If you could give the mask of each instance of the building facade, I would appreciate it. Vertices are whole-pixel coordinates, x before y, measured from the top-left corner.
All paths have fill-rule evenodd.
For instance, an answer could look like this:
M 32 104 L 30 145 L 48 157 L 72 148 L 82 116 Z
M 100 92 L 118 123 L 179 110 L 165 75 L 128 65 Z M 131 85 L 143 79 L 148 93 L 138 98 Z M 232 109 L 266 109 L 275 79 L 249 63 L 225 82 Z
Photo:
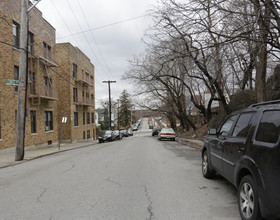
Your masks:
M 94 108 L 95 104 L 94 89 L 94 67 L 89 60 L 79 49 L 74 47 L 69 44 L 60 44 L 56 45 L 55 29 L 42 17 L 42 13 L 35 7 L 29 13 L 28 54 L 27 89 L 27 94 L 26 105 L 27 109 L 25 129 L 25 147 L 41 145 L 50 145 L 59 142 L 62 125 L 62 117 L 65 116 L 69 119 L 65 125 L 62 140 L 78 140 L 82 139 L 95 138 Z M 16 146 L 16 134 L 17 96 L 18 87 L 14 85 L 10 85 L 11 80 L 18 80 L 19 76 L 19 58 L 20 20 L 21 0 L 1 0 L 0 3 L 0 116 L 0 150 L 8 148 L 12 148 Z M 70 55 L 65 55 L 68 51 Z M 65 76 L 64 80 L 61 75 Z
M 43 19 L 42 14 L 38 9 L 34 8 L 29 14 L 29 19 L 28 48 L 29 52 L 28 57 L 28 76 L 27 103 L 26 101 L 27 111 L 25 137 L 25 146 L 30 146 L 44 144 L 46 143 L 51 144 L 58 141 L 57 122 L 57 102 L 58 98 L 56 81 L 54 79 L 54 75 L 50 68 L 56 68 L 54 52 L 53 48 L 55 44 L 55 30 L 47 21 Z M 17 101 L 17 86 L 7 84 L 8 80 L 18 80 L 19 74 L 19 52 L 21 0 L 1 0 L 0 5 L 0 39 L 1 43 L 0 52 L 0 86 L 1 90 L 0 94 L 1 134 L 0 149 L 12 147 L 16 146 L 16 123 Z
M 58 92 L 59 96 L 58 109 L 58 121 L 63 117 L 67 117 L 68 119 L 63 129 L 62 139 L 65 141 L 76 141 L 76 140 L 96 138 L 95 107 L 94 77 L 94 66 L 86 55 L 78 48 L 73 46 L 69 43 L 63 43 L 59 44 L 56 44 L 55 48 L 58 67 L 57 70 L 61 74 L 58 78 L 59 88 Z M 59 130 L 61 130 L 61 125 L 59 122 Z

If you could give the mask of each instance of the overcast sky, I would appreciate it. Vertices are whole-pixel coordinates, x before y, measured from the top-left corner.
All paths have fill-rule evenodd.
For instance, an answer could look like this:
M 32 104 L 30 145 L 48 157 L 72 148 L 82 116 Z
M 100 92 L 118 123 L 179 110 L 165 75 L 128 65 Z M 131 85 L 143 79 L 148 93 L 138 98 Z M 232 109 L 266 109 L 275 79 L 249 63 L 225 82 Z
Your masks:
M 121 80 L 121 76 L 128 70 L 128 60 L 144 51 L 145 46 L 141 41 L 145 31 L 152 24 L 150 16 L 144 16 L 149 14 L 151 9 L 157 4 L 157 0 L 87 0 L 42 0 L 37 6 L 42 13 L 44 18 L 56 29 L 57 39 L 57 43 L 68 42 L 75 46 L 79 47 L 90 59 L 95 66 L 95 78 L 96 106 L 100 107 L 100 100 L 108 100 L 108 85 L 101 82 L 105 80 L 114 80 L 118 83 L 111 84 L 112 100 L 119 98 L 121 92 L 126 88 L 131 95 L 133 91 L 132 85 L 129 85 L 128 81 Z

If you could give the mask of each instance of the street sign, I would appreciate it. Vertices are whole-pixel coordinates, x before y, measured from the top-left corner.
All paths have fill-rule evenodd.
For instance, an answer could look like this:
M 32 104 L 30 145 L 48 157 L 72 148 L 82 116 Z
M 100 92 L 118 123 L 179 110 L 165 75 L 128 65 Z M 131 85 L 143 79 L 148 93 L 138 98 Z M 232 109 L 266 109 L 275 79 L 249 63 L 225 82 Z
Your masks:
M 19 83 L 18 80 L 6 80 L 6 85 L 13 85 L 18 86 Z
M 62 119 L 62 123 L 66 123 L 67 121 L 67 117 L 63 117 Z

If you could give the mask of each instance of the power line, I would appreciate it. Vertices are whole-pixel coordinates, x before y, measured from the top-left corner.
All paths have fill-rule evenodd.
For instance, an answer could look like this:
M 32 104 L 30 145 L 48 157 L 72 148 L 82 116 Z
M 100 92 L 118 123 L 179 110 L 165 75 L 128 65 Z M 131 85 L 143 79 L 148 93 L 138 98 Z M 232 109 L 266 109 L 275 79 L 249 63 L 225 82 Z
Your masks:
M 116 25 L 127 22 L 129 21 L 134 20 L 148 16 L 152 14 L 152 13 L 148 14 L 147 14 L 131 18 L 124 20 L 123 20 L 109 24 L 101 26 L 94 28 L 84 31 L 75 33 L 70 35 L 66 35 L 61 38 L 64 38 L 69 37 L 85 33 L 95 30 L 96 30 L 108 27 Z
M 72 34 L 72 32 L 65 21 L 64 20 L 60 12 L 57 8 L 53 2 L 53 0 L 51 0 L 51 1 L 53 5 L 60 17 L 62 21 L 70 33 Z M 78 42 L 76 38 L 73 36 L 75 41 L 76 41 L 77 45 L 81 48 L 81 47 Z
M 108 72 L 111 72 L 107 63 L 106 60 L 105 60 L 103 55 L 97 43 L 92 31 L 90 31 L 91 35 L 98 50 L 104 63 L 105 63 L 105 65 L 108 70 Z M 82 12 L 84 18 L 86 22 L 89 29 L 90 29 L 90 26 L 83 10 L 80 3 L 80 0 L 77 0 L 80 8 Z
M 72 34 L 72 32 L 67 24 L 64 20 L 61 14 L 55 5 L 52 0 L 51 1 L 53 5 L 60 17 L 66 27 L 71 34 Z M 82 48 L 79 44 L 76 38 L 74 36 L 74 40 L 75 40 L 77 44 L 80 49 Z M 58 33 L 57 31 L 57 35 L 60 37 L 61 41 L 62 43 L 63 41 L 62 37 L 58 34 Z M 100 76 L 96 74 L 95 75 L 98 79 Z M 102 81 L 103 80 L 101 76 L 101 80 L 99 81 Z M 96 64 L 95 67 L 97 67 Z M 95 54 L 94 56 L 96 57 Z M 98 59 L 97 60 L 98 62 Z
M 103 67 L 103 66 L 100 62 L 98 58 L 93 51 L 93 50 L 85 34 L 83 33 L 83 35 L 86 41 L 89 46 L 90 49 L 92 53 L 96 59 L 97 61 L 100 65 L 104 72 L 106 73 L 106 71 Z M 66 0 L 68 4 L 69 8 L 70 8 L 74 18 L 79 26 L 79 27 L 81 30 L 83 32 L 83 30 L 73 10 L 68 0 Z M 109 75 L 111 75 L 110 72 L 109 73 L 108 71 Z

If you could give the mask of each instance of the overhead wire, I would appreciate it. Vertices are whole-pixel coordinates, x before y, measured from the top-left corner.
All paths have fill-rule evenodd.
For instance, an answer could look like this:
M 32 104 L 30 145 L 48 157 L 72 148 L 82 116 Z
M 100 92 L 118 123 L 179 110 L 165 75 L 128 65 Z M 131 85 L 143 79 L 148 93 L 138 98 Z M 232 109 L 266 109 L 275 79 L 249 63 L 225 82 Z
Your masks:
M 108 27 L 126 22 L 144 17 L 150 14 L 147 14 L 143 15 L 116 22 L 106 25 L 101 26 L 94 28 L 90 28 L 89 24 L 87 20 L 84 12 L 79 1 L 79 0 L 78 1 L 79 6 L 82 12 L 83 16 L 86 21 L 88 28 L 88 30 L 83 30 L 75 15 L 73 10 L 71 6 L 67 0 L 67 2 L 70 8 L 75 19 L 80 27 L 81 31 L 82 32 L 74 33 L 72 32 L 67 24 L 64 20 L 61 14 L 57 8 L 52 0 L 51 0 L 52 4 L 60 17 L 65 26 L 68 30 L 70 34 L 71 35 L 62 36 L 62 37 L 58 34 L 57 30 L 56 32 L 58 36 L 59 39 L 56 40 L 63 42 L 63 39 L 67 37 L 73 37 L 76 43 L 79 47 L 80 48 L 82 48 L 79 43 L 75 37 L 75 35 L 82 34 L 83 34 L 88 44 L 90 45 L 85 35 L 85 33 L 90 32 L 93 39 L 97 47 L 102 59 L 105 64 L 106 68 L 107 68 L 109 73 L 110 73 L 110 69 L 96 41 L 92 32 L 94 30 L 100 29 L 103 28 Z M 90 48 L 93 54 L 100 65 L 103 69 L 104 70 L 103 66 L 99 61 L 97 57 L 94 53 L 92 47 L 91 49 L 91 45 Z M 51 67 L 50 69 L 61 77 L 63 78 L 63 76 L 53 69 Z M 94 76 L 99 78 L 101 76 L 98 74 L 96 74 L 96 70 Z M 13 3 L 18 5 L 20 6 L 18 2 L 16 1 L 12 1 Z M 101 84 L 96 84 L 97 86 L 101 88 Z M 0 42 L 8 45 L 10 44 L 4 42 Z M 69 81 L 68 83 L 70 83 L 75 86 L 75 84 L 74 84 Z M 100 100 L 95 97 L 95 100 L 102 101 Z M 103 79 L 103 75 L 101 75 L 102 77 Z M 12 46 L 14 45 L 9 45 Z
M 108 70 L 108 72 L 111 72 L 107 62 L 106 61 L 101 51 L 99 46 L 98 45 L 98 44 L 93 34 L 92 29 L 90 32 L 93 40 L 100 54 L 102 59 L 105 64 L 105 65 Z M 80 0 L 77 0 L 78 3 L 81 11 L 88 27 L 90 30 L 90 26 L 83 10 L 80 3 Z
M 72 32 L 67 24 L 64 20 L 60 12 L 57 8 L 52 0 L 51 0 L 52 4 L 56 10 L 65 26 L 72 35 Z M 75 37 L 74 38 L 74 39 L 80 49 L 82 49 L 81 45 L 80 45 Z M 98 78 L 100 78 L 99 74 L 96 74 L 95 72 L 95 77 Z M 63 41 L 62 38 L 58 33 L 57 31 L 56 31 L 58 35 L 59 36 L 60 36 L 60 39 L 62 41 Z M 95 64 L 95 68 L 97 67 Z M 102 81 L 102 80 L 103 79 L 99 80 Z
M 109 74 L 110 77 L 112 77 L 111 73 L 106 71 L 96 55 L 95 54 L 90 43 L 89 42 L 84 32 L 83 35 L 92 53 L 101 67 L 103 69 L 104 73 Z M 78 25 L 82 32 L 83 30 L 73 10 L 73 9 L 70 4 L 68 0 L 65 1 L 67 2 L 69 7 L 71 10 L 72 14 Z
M 150 14 L 147 14 L 131 18 L 124 20 L 123 20 L 109 24 L 101 26 L 94 28 L 89 29 L 84 31 L 75 33 L 73 34 L 62 36 L 62 38 L 72 37 L 73 36 L 89 32 L 91 32 L 91 31 L 100 29 L 112 26 L 123 23 L 133 20 L 145 17 L 150 15 L 153 13 L 148 13 Z

